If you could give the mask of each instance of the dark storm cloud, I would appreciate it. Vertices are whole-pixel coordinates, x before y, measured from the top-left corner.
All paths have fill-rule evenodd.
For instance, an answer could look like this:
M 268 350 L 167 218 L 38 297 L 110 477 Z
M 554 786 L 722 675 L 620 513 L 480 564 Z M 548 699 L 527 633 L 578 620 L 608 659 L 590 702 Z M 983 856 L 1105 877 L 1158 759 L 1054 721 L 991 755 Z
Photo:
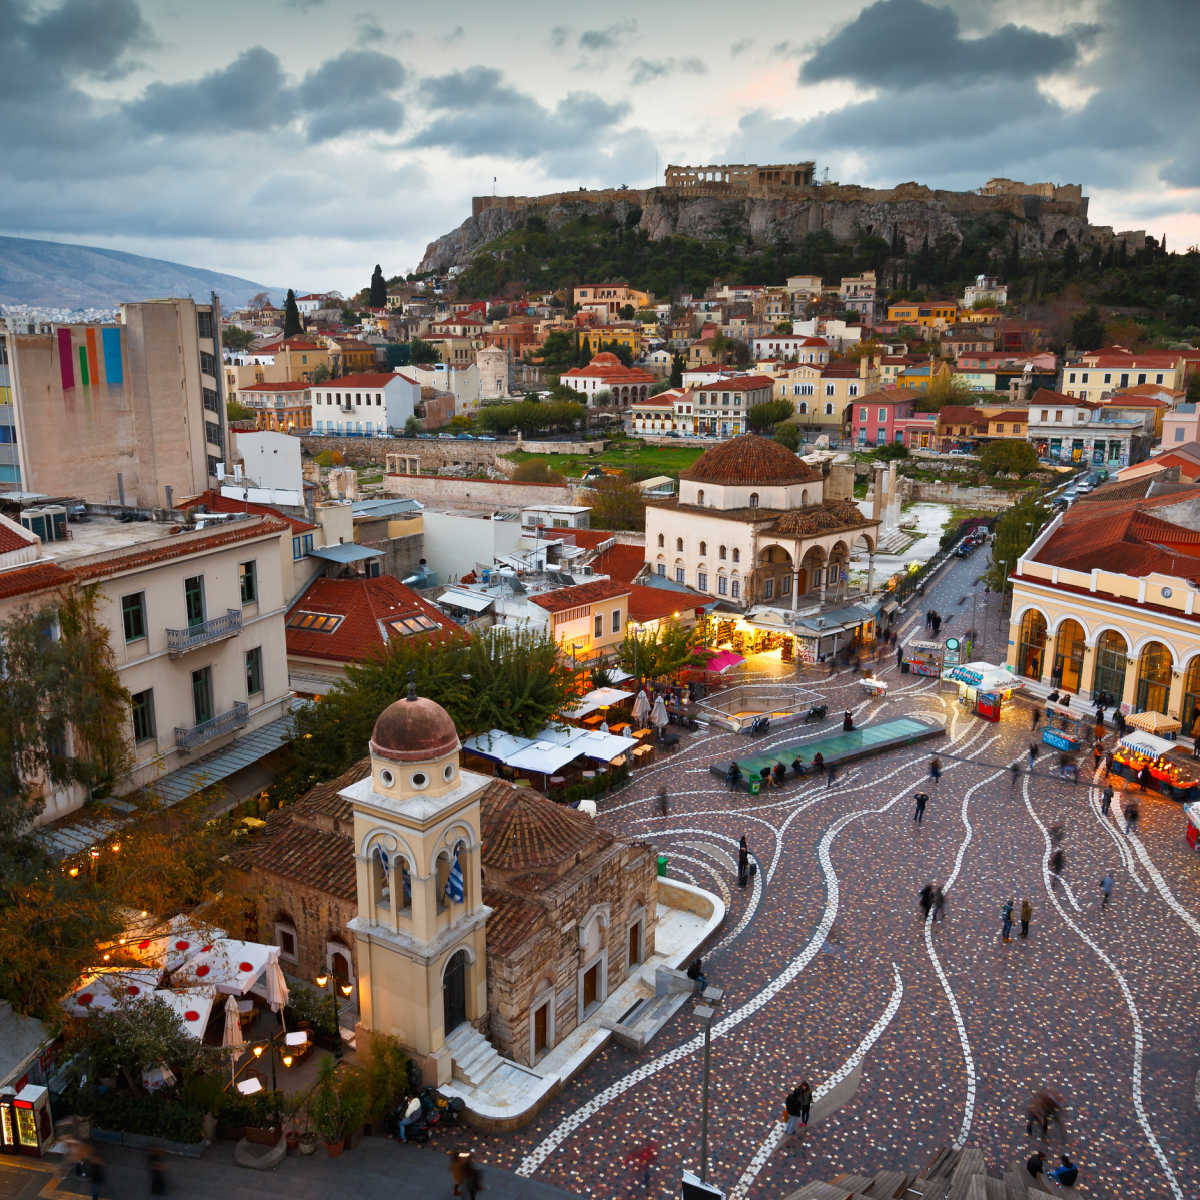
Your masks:
M 598 29 L 586 30 L 579 35 L 579 48 L 584 51 L 599 52 L 615 49 L 621 42 L 635 35 L 637 31 L 637 21 L 633 18 Z
M 67 0 L 58 7 L 45 13 L 26 27 L 28 47 L 43 60 L 53 59 L 63 67 L 111 78 L 123 74 L 128 65 L 126 55 L 132 46 L 151 43 L 150 30 L 135 0 L 108 0 L 101 6 L 90 0 Z
M 821 44 L 800 70 L 801 81 L 809 83 L 845 79 L 877 86 L 907 86 L 932 81 L 976 80 L 990 75 L 1014 79 L 1035 79 L 1072 66 L 1077 60 L 1080 40 L 1095 35 L 1092 26 L 1055 36 L 1011 23 L 979 37 L 963 38 L 958 17 L 951 9 L 917 0 L 878 0 Z
M 500 72 L 492 68 L 473 67 L 426 80 L 421 98 L 438 115 L 408 143 L 415 148 L 441 148 L 469 155 L 511 156 L 522 159 L 546 158 L 605 140 L 610 130 L 628 113 L 627 103 L 610 103 L 593 92 L 569 92 L 552 110 L 505 82 Z
M 261 45 L 244 51 L 227 67 L 216 70 L 196 80 L 170 84 L 155 82 L 147 87 L 140 98 L 126 107 L 132 121 L 147 131 L 166 134 L 237 129 L 271 129 L 289 123 L 297 113 L 296 91 L 287 86 L 285 75 L 278 58 Z
M 375 51 L 359 49 L 347 51 L 327 61 L 306 76 L 298 90 L 299 105 L 306 115 L 306 133 L 310 142 L 322 141 L 348 132 L 363 131 L 395 133 L 403 126 L 405 108 L 391 94 L 403 85 L 408 75 L 404 67 L 396 58 Z
M 679 73 L 698 75 L 707 74 L 707 67 L 699 57 L 671 58 L 660 60 L 649 60 L 637 56 L 630 65 L 631 84 L 638 85 Z

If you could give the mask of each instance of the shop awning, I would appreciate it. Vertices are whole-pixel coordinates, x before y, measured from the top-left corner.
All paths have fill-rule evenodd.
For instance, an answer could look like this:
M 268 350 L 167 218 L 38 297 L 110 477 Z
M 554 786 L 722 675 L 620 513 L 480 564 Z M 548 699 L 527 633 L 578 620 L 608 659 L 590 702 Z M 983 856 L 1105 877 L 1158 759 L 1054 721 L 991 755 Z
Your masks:
M 1120 739 L 1120 745 L 1135 751 L 1155 758 L 1164 756 L 1171 751 L 1179 748 L 1177 743 L 1147 732 L 1139 731 L 1127 734 Z
M 995 692 L 1020 688 L 1023 681 L 1005 667 L 981 662 L 973 662 L 952 668 L 944 674 L 946 678 L 974 687 L 983 692 Z
M 210 985 L 222 994 L 243 995 L 250 991 L 267 970 L 270 963 L 278 961 L 279 947 L 227 938 L 222 938 L 202 948 L 172 973 L 171 982 L 176 989 Z
M 556 729 L 552 727 L 542 731 L 538 736 L 549 741 L 556 741 L 573 751 L 576 756 L 582 755 L 610 762 L 637 745 L 637 739 L 627 736 L 599 731 L 586 731 L 575 729 Z
M 105 967 L 91 970 L 62 1000 L 63 1007 L 73 1015 L 83 1017 L 92 1012 L 110 1010 L 123 1000 L 145 997 L 155 992 L 163 974 L 157 968 L 137 967 Z
M 213 1006 L 215 991 L 210 987 L 177 990 L 161 989 L 150 993 L 153 997 L 167 1004 L 174 1010 L 187 1033 L 198 1041 L 202 1041 Z
M 720 652 L 709 659 L 704 668 L 708 672 L 721 674 L 745 662 L 745 658 L 731 650 Z
M 136 926 L 126 930 L 124 949 L 143 962 L 172 972 L 203 947 L 226 935 L 224 930 L 198 922 L 182 914 L 176 914 L 164 926 L 155 920 L 152 928 L 138 930 Z
M 1181 727 L 1180 720 L 1155 711 L 1147 711 L 1130 715 L 1127 719 L 1127 724 L 1135 729 L 1152 734 L 1161 734 L 1180 731 Z
M 600 709 L 621 703 L 632 698 L 632 692 L 610 687 L 602 687 L 589 692 L 576 704 L 568 709 L 564 709 L 562 715 L 569 718 L 578 719 Z
M 505 764 L 515 770 L 532 771 L 543 774 L 552 774 L 564 767 L 581 753 L 570 746 L 558 745 L 549 741 L 533 741 L 505 759 Z

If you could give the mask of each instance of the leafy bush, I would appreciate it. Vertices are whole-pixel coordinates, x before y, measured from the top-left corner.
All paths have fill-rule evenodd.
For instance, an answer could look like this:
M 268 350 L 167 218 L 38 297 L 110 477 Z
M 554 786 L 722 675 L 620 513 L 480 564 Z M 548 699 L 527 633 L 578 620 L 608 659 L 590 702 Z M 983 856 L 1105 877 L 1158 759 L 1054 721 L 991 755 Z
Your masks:
M 337 1024 L 328 995 L 302 986 L 295 986 L 290 989 L 287 1008 L 290 1012 L 294 1023 L 306 1025 L 319 1035 L 332 1038 L 337 1032 Z
M 135 1133 L 193 1145 L 203 1140 L 204 1109 L 186 1102 L 176 1094 L 163 1092 L 139 1095 L 123 1090 L 112 1089 L 90 1095 L 68 1093 L 64 1100 L 67 1109 L 90 1117 L 97 1127 L 114 1132 Z

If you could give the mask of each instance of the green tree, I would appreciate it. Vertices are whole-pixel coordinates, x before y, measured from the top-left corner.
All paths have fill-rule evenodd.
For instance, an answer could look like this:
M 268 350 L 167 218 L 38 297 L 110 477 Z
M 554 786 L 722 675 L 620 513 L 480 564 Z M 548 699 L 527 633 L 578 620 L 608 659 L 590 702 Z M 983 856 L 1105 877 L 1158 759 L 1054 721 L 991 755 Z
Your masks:
M 795 453 L 799 450 L 801 443 L 801 433 L 798 425 L 787 419 L 776 424 L 773 428 L 773 439 Z
M 559 473 L 552 470 L 546 460 L 542 458 L 531 458 L 518 464 L 510 477 L 514 482 L 529 483 L 552 484 L 561 485 L 565 483 L 565 478 Z
M 404 435 L 411 438 L 417 436 L 421 431 L 421 427 L 415 416 L 409 416 L 405 422 L 404 431 Z
M 990 442 L 982 451 L 980 458 L 982 468 L 990 475 L 1005 473 L 1024 475 L 1036 470 L 1039 464 L 1036 452 L 1027 441 L 1013 439 L 1004 439 Z
M 413 338 L 410 344 L 410 356 L 412 364 L 418 366 L 441 362 L 441 356 L 436 346 L 419 338 Z
M 256 339 L 257 334 L 235 325 L 231 325 L 222 330 L 221 337 L 224 348 L 238 351 L 246 350 Z
M 918 392 L 914 407 L 919 412 L 938 412 L 945 404 L 960 405 L 969 403 L 972 395 L 967 385 L 961 377 L 950 372 L 935 372 L 928 388 Z
M 386 307 L 387 299 L 387 287 L 380 264 L 376 264 L 370 280 L 368 306 L 377 309 Z
M 640 489 L 634 481 L 622 476 L 605 475 L 591 484 L 589 499 L 592 508 L 591 521 L 594 528 L 609 530 L 629 530 L 640 531 L 645 529 L 645 503 Z
M 681 388 L 683 385 L 683 372 L 685 368 L 685 360 L 681 354 L 675 353 L 672 357 L 672 364 L 669 379 L 670 386 L 673 388 Z
M 624 366 L 628 367 L 632 365 L 633 359 L 632 351 L 629 347 L 614 340 L 599 342 L 597 353 L 606 352 L 614 354 Z
M 548 334 L 541 348 L 542 361 L 547 370 L 560 373 L 575 365 L 577 354 L 576 342 L 572 335 L 563 331 L 555 331 Z
M 1021 555 L 1027 550 L 1051 513 L 1037 495 L 1028 495 L 1002 515 L 996 525 L 992 550 L 992 562 L 987 574 L 987 580 L 990 587 L 997 591 L 1002 590 L 1008 574 L 1014 570 Z
M 311 374 L 311 383 L 318 384 L 326 382 L 333 376 L 329 367 L 326 363 L 320 363 Z
M 229 400 L 226 404 L 226 408 L 227 418 L 230 422 L 254 420 L 256 415 L 255 411 L 251 408 L 235 400 Z
M 303 327 L 296 301 L 294 290 L 289 288 L 286 295 L 284 310 L 284 328 L 283 332 L 285 338 L 297 336 L 302 332 Z
M 618 663 L 626 670 L 634 673 L 640 679 L 655 679 L 670 676 L 688 665 L 697 665 L 701 660 L 697 652 L 703 641 L 702 633 L 699 627 L 686 627 L 676 620 L 659 621 L 655 626 L 640 630 L 628 625 L 621 647 L 617 653 Z
M 620 307 L 618 314 L 619 318 L 624 321 L 631 321 L 635 319 L 635 309 L 631 304 L 627 304 Z
M 1085 311 L 1076 315 L 1072 323 L 1071 341 L 1078 351 L 1089 351 L 1097 349 L 1103 345 L 1104 333 L 1104 321 L 1096 305 L 1092 305 Z
M 719 332 L 712 337 L 712 349 L 719 362 L 741 366 L 747 365 L 751 357 L 750 349 L 746 342 L 728 336 L 723 333 Z
M 773 429 L 779 423 L 785 420 L 794 413 L 794 405 L 786 399 L 775 399 L 752 406 L 747 413 L 747 424 L 754 432 L 763 433 Z

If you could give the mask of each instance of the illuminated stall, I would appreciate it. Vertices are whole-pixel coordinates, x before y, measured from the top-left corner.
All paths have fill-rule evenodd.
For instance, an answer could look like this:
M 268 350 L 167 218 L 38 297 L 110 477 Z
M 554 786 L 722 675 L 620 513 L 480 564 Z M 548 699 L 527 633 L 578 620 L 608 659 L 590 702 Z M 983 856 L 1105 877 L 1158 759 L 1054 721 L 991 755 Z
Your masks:
M 1004 667 L 982 662 L 973 662 L 950 668 L 943 677 L 958 683 L 959 701 L 970 707 L 975 714 L 987 720 L 999 721 L 1004 703 L 1010 699 L 1014 691 L 1021 687 L 1021 680 Z
M 1192 762 L 1171 753 L 1179 749 L 1178 744 L 1153 734 L 1137 731 L 1123 736 L 1113 752 L 1112 773 L 1122 778 L 1133 781 L 1170 799 L 1191 801 L 1200 797 L 1200 779 Z

